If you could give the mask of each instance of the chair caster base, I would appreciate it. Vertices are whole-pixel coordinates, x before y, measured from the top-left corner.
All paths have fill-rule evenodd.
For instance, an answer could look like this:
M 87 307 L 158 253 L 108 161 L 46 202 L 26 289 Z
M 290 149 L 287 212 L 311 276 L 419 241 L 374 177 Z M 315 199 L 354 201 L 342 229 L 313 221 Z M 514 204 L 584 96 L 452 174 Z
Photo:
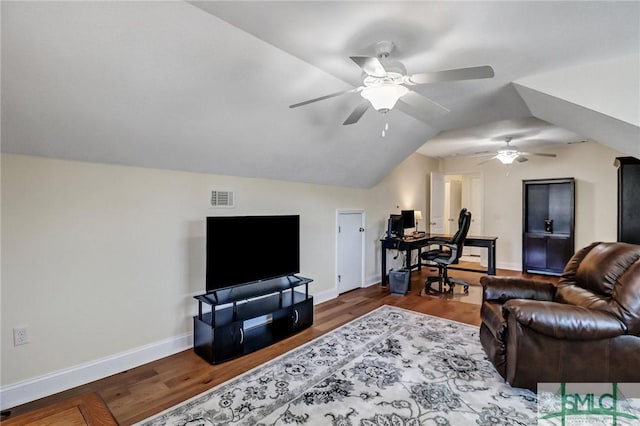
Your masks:
M 425 284 L 425 295 L 443 296 L 452 295 L 453 293 L 453 286 L 448 282 L 443 283 L 439 280 L 433 279 L 435 280 L 428 280 Z M 437 282 L 439 284 L 438 289 L 432 288 L 432 284 Z M 446 285 L 447 289 L 444 288 Z
M 428 279 L 425 283 L 425 287 L 424 294 L 427 295 L 450 297 L 452 297 L 454 293 L 455 286 L 458 285 L 463 287 L 463 291 L 464 295 L 469 295 L 469 284 L 463 281 L 459 281 L 457 282 L 450 278 L 447 282 L 443 282 L 435 277 L 432 279 Z M 437 282 L 439 285 L 439 289 L 432 288 L 432 284 Z M 447 287 L 445 290 L 445 286 Z
M 457 285 L 462 286 L 464 294 L 467 295 L 469 294 L 469 284 L 461 280 L 451 279 L 450 278 L 452 290 L 455 285 Z

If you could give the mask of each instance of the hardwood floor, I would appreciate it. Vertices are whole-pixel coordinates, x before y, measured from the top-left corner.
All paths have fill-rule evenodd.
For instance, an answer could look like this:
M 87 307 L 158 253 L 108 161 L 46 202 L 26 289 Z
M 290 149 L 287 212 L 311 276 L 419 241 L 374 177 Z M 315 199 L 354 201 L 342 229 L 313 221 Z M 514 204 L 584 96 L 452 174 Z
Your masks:
M 57 403 L 35 410 L 29 412 L 19 416 L 14 416 L 2 422 L 6 426 L 42 426 L 53 425 L 76 426 L 113 426 L 117 425 L 115 420 L 102 400 L 96 393 L 85 393 L 79 396 L 65 399 Z
M 468 303 L 475 296 L 455 297 L 451 300 L 420 295 L 426 276 L 435 273 L 427 268 L 423 268 L 422 273 L 412 273 L 412 290 L 405 296 L 391 295 L 388 289 L 376 285 L 342 294 L 337 298 L 318 305 L 314 309 L 314 322 L 313 326 L 292 337 L 251 354 L 217 365 L 211 365 L 189 350 L 156 361 L 58 394 L 11 409 L 11 418 L 89 392 L 95 392 L 102 398 L 119 424 L 126 425 L 139 421 L 216 386 L 354 319 L 381 306 L 386 304 L 474 325 L 480 325 L 480 302 Z M 455 271 L 450 274 L 477 286 L 481 274 Z M 524 276 L 519 272 L 499 270 L 497 275 Z M 558 281 L 554 278 L 526 275 L 526 277 Z

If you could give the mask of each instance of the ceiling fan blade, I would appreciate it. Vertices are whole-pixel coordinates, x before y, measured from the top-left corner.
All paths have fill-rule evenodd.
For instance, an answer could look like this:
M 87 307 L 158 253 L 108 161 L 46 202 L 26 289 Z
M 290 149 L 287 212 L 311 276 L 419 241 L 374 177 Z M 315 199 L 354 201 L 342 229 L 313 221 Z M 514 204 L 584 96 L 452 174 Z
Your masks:
M 533 155 L 547 157 L 554 158 L 558 156 L 556 154 L 546 153 L 536 153 L 522 152 L 519 154 L 524 155 Z
M 367 110 L 369 108 L 370 102 L 366 101 L 359 104 L 343 123 L 343 125 L 348 125 L 353 124 L 359 121 L 359 120 Z
M 455 69 L 432 72 L 410 75 L 407 79 L 409 84 L 423 84 L 439 82 L 488 78 L 492 78 L 495 74 L 493 68 L 490 66 L 480 66 L 476 67 L 472 67 Z
M 519 155 L 516 159 L 517 162 L 522 163 L 528 161 L 528 158 L 525 157 L 521 155 Z
M 478 164 L 478 165 L 482 165 L 488 163 L 488 162 L 498 158 L 497 156 L 494 156 L 490 158 L 479 163 Z
M 452 158 L 475 158 L 480 157 L 495 156 L 495 151 L 478 151 L 478 152 L 462 154 L 457 153 L 452 156 Z
M 422 112 L 426 115 L 437 115 L 441 116 L 449 112 L 449 109 L 426 97 L 414 91 L 408 90 L 410 91 L 398 100 Z
M 360 90 L 360 88 L 355 88 L 357 89 L 351 89 L 344 91 L 334 93 L 320 97 L 312 99 L 298 103 L 290 105 L 289 108 L 294 108 L 302 106 L 319 101 L 327 99 L 349 93 L 355 92 Z
M 351 59 L 359 66 L 363 69 L 366 74 L 376 77 L 386 77 L 387 73 L 384 67 L 377 57 L 352 56 Z

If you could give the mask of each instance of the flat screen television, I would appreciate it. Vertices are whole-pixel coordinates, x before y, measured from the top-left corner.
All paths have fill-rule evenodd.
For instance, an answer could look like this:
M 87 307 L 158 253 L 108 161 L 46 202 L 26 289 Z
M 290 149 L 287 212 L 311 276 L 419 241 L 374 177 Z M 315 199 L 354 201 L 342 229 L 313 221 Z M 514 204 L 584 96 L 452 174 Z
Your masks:
M 274 215 L 272 216 L 233 216 L 207 217 L 206 224 L 206 291 L 209 292 L 242 284 L 260 281 L 299 273 L 300 267 L 299 251 L 300 247 L 299 215 Z

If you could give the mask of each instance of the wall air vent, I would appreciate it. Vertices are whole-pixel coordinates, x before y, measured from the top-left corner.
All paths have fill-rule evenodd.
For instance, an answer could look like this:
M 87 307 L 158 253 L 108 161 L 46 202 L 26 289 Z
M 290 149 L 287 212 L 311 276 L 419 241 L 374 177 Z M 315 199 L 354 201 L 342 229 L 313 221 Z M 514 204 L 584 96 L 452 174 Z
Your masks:
M 211 192 L 210 203 L 210 207 L 214 208 L 217 207 L 234 207 L 234 193 L 231 191 L 219 191 L 213 190 Z

